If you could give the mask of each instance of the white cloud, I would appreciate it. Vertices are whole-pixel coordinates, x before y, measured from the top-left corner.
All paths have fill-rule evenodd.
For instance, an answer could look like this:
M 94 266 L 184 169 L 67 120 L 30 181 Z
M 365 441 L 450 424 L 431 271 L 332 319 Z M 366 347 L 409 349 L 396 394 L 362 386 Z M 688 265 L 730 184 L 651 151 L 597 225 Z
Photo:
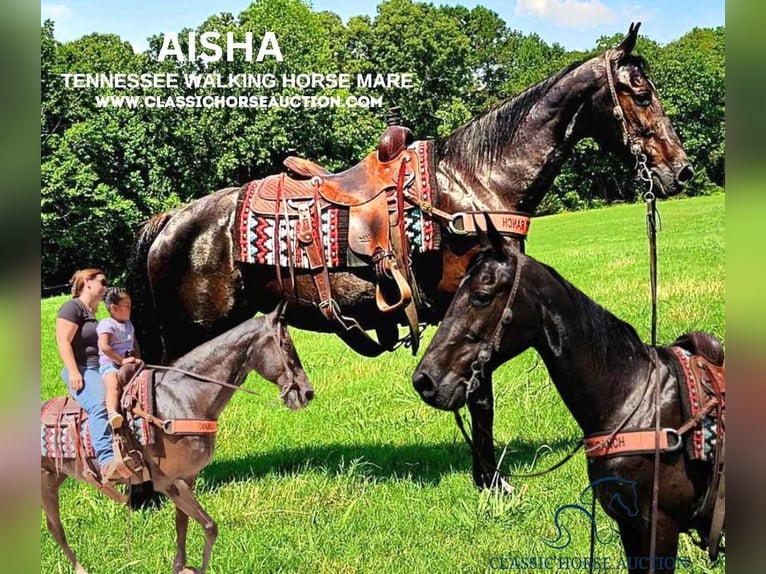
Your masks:
M 50 19 L 56 22 L 59 22 L 63 20 L 67 20 L 71 17 L 72 13 L 71 9 L 67 6 L 63 4 L 41 4 L 41 20 Z
M 616 13 L 598 0 L 517 0 L 515 10 L 516 15 L 529 15 L 552 21 L 561 26 L 571 28 L 591 28 L 615 22 L 618 18 Z

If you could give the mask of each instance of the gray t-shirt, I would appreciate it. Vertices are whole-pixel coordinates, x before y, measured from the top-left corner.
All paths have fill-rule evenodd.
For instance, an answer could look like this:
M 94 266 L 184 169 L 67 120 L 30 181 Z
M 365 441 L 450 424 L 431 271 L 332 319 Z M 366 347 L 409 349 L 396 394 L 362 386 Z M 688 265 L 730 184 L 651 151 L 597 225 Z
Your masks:
M 76 297 L 65 302 L 59 310 L 57 317 L 62 318 L 79 326 L 71 342 L 77 366 L 99 368 L 97 321 L 93 312 Z
M 113 351 L 121 357 L 127 357 L 129 351 L 132 351 L 134 346 L 134 328 L 130 320 L 123 322 L 118 321 L 111 317 L 100 320 L 97 327 L 98 336 L 105 333 L 110 334 L 109 343 Z M 119 367 L 105 354 L 100 352 L 100 357 L 99 362 L 101 366 L 111 366 Z

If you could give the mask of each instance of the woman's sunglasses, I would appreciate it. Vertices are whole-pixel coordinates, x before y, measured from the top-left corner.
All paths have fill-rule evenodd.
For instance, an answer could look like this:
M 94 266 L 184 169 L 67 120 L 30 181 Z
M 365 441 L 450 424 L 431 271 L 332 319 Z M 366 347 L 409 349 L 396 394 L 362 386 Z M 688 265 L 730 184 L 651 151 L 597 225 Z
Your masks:
M 106 279 L 104 278 L 99 279 L 95 278 L 91 278 L 91 280 L 95 280 L 99 282 L 102 286 L 107 287 L 108 287 L 108 284 Z

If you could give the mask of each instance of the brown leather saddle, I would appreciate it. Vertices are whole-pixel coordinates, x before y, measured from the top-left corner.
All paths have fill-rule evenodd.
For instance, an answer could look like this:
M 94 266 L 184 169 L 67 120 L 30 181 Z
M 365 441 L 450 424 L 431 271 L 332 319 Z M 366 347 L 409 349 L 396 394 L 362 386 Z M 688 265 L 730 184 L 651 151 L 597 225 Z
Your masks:
M 393 345 L 380 345 L 367 336 L 355 320 L 342 315 L 332 296 L 325 245 L 329 243 L 321 224 L 323 211 L 334 207 L 348 210 L 348 246 L 355 256 L 374 268 L 376 279 L 376 305 L 383 314 L 403 309 L 409 327 L 413 353 L 417 351 L 419 340 L 419 328 L 417 312 L 418 295 L 409 260 L 409 247 L 404 225 L 404 211 L 415 206 L 405 200 L 405 195 L 430 200 L 430 175 L 427 170 L 427 142 L 415 142 L 411 130 L 398 124 L 398 118 L 393 115 L 375 150 L 347 171 L 332 173 L 308 159 L 291 156 L 283 161 L 289 173 L 270 176 L 249 184 L 244 197 L 250 210 L 260 216 L 276 220 L 273 249 L 278 252 L 288 251 L 287 260 L 292 277 L 295 260 L 291 238 L 281 238 L 279 221 L 286 219 L 298 220 L 293 230 L 298 246 L 307 257 L 319 298 L 318 305 L 327 318 L 341 326 L 339 333 L 354 349 L 364 355 L 375 356 Z M 277 264 L 280 285 L 282 275 Z

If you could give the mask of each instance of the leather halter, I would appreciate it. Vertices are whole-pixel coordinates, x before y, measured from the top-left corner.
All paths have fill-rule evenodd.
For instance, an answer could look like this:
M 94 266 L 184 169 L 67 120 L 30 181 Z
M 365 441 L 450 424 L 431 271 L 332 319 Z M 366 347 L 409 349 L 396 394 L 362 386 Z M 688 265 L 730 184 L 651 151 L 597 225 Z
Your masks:
M 520 281 L 523 264 L 523 257 L 517 256 L 517 264 L 514 273 L 513 285 L 491 337 L 485 345 L 479 351 L 476 358 L 471 365 L 472 374 L 470 379 L 464 383 L 467 385 L 467 394 L 469 394 L 478 387 L 481 381 L 480 377 L 484 377 L 484 367 L 490 360 L 493 353 L 498 350 L 505 330 L 512 321 L 513 317 L 512 307 L 519 288 Z
M 609 88 L 613 103 L 613 116 L 619 123 L 622 135 L 624 145 L 629 148 L 631 152 L 634 156 L 638 156 L 641 152 L 641 147 L 633 139 L 630 135 L 624 115 L 624 111 L 620 103 L 616 93 L 614 76 L 611 65 L 611 58 L 616 54 L 615 50 L 607 50 L 604 55 L 604 64 Z

